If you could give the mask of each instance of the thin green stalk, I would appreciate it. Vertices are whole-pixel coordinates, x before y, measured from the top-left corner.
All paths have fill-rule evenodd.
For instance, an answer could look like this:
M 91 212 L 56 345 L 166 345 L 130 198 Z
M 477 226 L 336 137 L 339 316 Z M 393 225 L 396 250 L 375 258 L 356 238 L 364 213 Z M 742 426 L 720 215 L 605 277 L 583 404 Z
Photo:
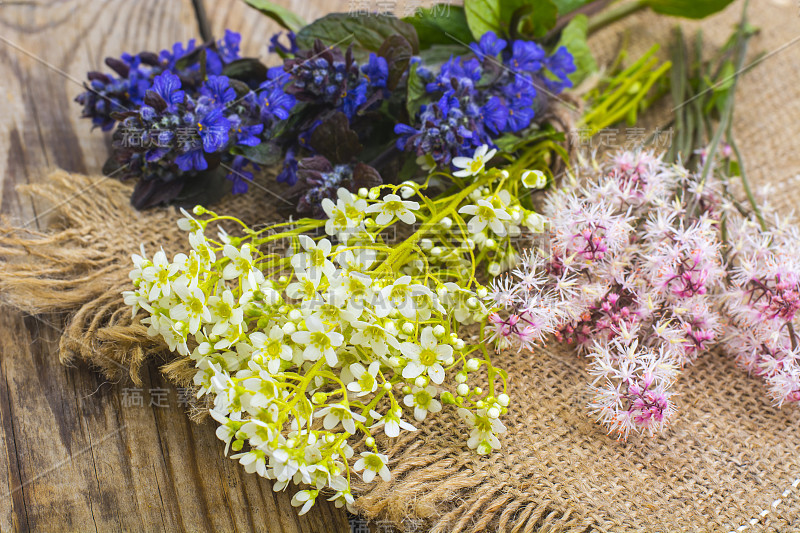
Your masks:
M 620 5 L 610 9 L 605 10 L 589 19 L 587 31 L 590 34 L 602 28 L 648 7 L 646 0 L 636 0 L 629 3 Z

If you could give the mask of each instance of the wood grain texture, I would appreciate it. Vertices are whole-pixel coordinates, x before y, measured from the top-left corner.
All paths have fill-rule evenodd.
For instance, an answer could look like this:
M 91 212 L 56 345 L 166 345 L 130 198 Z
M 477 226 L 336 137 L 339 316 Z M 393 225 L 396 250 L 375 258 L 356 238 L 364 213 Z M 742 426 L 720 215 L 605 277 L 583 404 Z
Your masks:
M 0 314 L 0 531 L 214 531 L 329 532 L 349 531 L 345 514 L 323 500 L 303 518 L 290 505 L 291 492 L 273 493 L 270 482 L 244 472 L 236 462 L 224 457 L 222 444 L 214 435 L 214 423 L 195 424 L 189 421 L 177 390 L 163 380 L 154 364 L 147 370 L 141 390 L 129 382 L 108 383 L 87 367 L 66 368 L 58 364 L 55 352 L 60 332 L 62 316 L 27 317 L 6 308 Z M 192 0 L 42 0 L 35 2 L 0 2 L 0 177 L 0 213 L 18 223 L 39 226 L 42 206 L 17 194 L 14 186 L 39 180 L 48 168 L 59 167 L 78 173 L 98 173 L 107 155 L 109 138 L 79 118 L 80 107 L 71 101 L 83 90 L 80 84 L 88 70 L 104 70 L 103 57 L 147 49 L 157 51 L 177 41 L 199 36 Z M 266 39 L 275 29 L 257 13 L 235 0 L 206 2 L 215 33 L 226 27 L 243 32 L 247 54 L 266 55 Z M 308 17 L 329 10 L 323 0 L 287 2 Z

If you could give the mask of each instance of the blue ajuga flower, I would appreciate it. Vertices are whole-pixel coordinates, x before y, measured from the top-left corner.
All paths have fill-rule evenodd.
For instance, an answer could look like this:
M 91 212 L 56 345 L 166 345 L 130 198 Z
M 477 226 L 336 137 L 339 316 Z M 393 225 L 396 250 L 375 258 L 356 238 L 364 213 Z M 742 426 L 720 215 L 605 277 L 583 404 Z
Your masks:
M 519 40 L 509 43 L 488 32 L 477 42 L 469 46 L 478 58 L 450 57 L 434 78 L 426 80 L 426 91 L 438 100 L 420 110 L 414 125 L 399 124 L 394 130 L 400 137 L 397 142 L 398 148 L 421 155 L 430 154 L 439 165 L 448 165 L 454 157 L 471 156 L 475 147 L 484 144 L 494 145 L 492 140 L 505 133 L 521 131 L 529 126 L 535 118 L 537 106 L 543 105 L 537 100 L 537 86 L 548 92 L 559 92 L 570 85 L 567 75 L 575 70 L 571 55 L 562 47 L 549 58 L 543 48 L 534 42 Z M 417 72 L 426 72 L 418 65 Z
M 233 194 L 241 194 L 246 193 L 249 189 L 249 183 L 254 180 L 254 176 L 253 172 L 247 169 L 258 170 L 258 166 L 242 156 L 236 155 L 230 167 L 231 171 L 227 174 L 226 178 L 234 183 L 232 189 Z
M 175 163 L 182 172 L 201 171 L 208 169 L 208 164 L 203 154 L 203 151 L 199 149 L 194 149 L 176 156 L 175 159 Z
M 183 103 L 185 96 L 185 92 L 181 90 L 181 83 L 180 78 L 171 72 L 167 71 L 155 77 L 153 83 L 152 90 L 162 98 L 167 104 L 167 110 L 171 111 L 175 109 L 175 104 Z
M 206 51 L 206 69 L 209 74 L 217 75 L 222 74 L 225 65 L 240 58 L 239 53 L 239 47 L 241 40 L 241 35 L 226 29 L 224 37 L 216 42 L 216 50 L 210 47 Z
M 226 28 L 224 37 L 217 42 L 217 52 L 224 63 L 229 63 L 240 58 L 239 52 L 240 52 L 241 35 Z
M 234 129 L 236 136 L 236 144 L 248 146 L 255 146 L 261 143 L 259 135 L 264 131 L 264 124 L 254 124 L 249 126 L 238 124 Z
M 205 83 L 199 89 L 200 94 L 206 97 L 209 105 L 223 105 L 236 100 L 236 92 L 230 85 L 229 77 L 223 76 L 210 75 Z
M 276 120 L 285 120 L 289 117 L 289 113 L 296 103 L 295 97 L 286 93 L 281 85 L 272 81 L 268 81 L 261 84 L 259 90 L 259 100 L 261 107 L 261 116 L 263 120 L 267 121 Z
M 478 43 L 472 43 L 470 47 L 480 59 L 484 56 L 495 57 L 503 50 L 506 48 L 507 44 L 505 40 L 501 39 L 493 32 L 489 31 L 484 34 Z
M 573 57 L 569 52 L 566 47 L 561 46 L 550 56 L 545 61 L 545 67 L 556 79 L 546 77 L 545 82 L 550 90 L 554 92 L 560 92 L 566 88 L 572 87 L 572 83 L 568 76 L 576 71 Z
M 385 82 L 388 77 L 388 65 L 376 56 L 365 66 L 367 74 L 361 69 L 349 50 L 346 55 L 336 48 L 325 47 L 321 42 L 317 42 L 311 50 L 298 51 L 294 58 L 286 60 L 284 68 L 290 75 L 290 81 L 286 88 L 286 92 L 292 95 L 299 101 L 311 103 L 315 105 L 342 111 L 351 119 L 364 108 L 373 106 L 384 96 Z
M 361 79 L 354 88 L 345 88 L 344 92 L 342 95 L 341 110 L 347 116 L 352 118 L 363 104 L 365 104 L 367 100 L 367 92 L 369 84 L 366 79 Z
M 82 117 L 91 119 L 94 127 L 100 127 L 104 132 L 112 129 L 116 122 L 110 115 L 114 112 L 120 112 L 127 111 L 143 102 L 144 95 L 150 84 L 149 80 L 143 77 L 135 75 L 128 79 L 122 79 L 96 72 L 91 72 L 88 76 L 90 81 L 86 91 L 77 96 L 75 100 L 83 106 Z
M 497 135 L 505 129 L 509 116 L 509 110 L 497 96 L 492 96 L 480 109 L 480 117 L 484 124 L 493 134 Z
M 512 46 L 513 52 L 507 66 L 517 72 L 523 71 L 526 72 L 537 72 L 541 70 L 546 54 L 543 48 L 534 42 L 530 41 L 516 40 Z
M 442 65 L 440 72 L 436 79 L 426 85 L 426 91 L 430 93 L 441 91 L 447 91 L 459 88 L 471 91 L 480 79 L 482 75 L 481 62 L 473 58 L 465 60 L 461 57 L 452 57 Z
M 470 147 L 482 144 L 479 140 L 485 136 L 476 133 L 476 128 L 473 119 L 462 110 L 458 98 L 445 95 L 436 102 L 428 106 L 421 112 L 419 129 L 403 124 L 397 124 L 394 130 L 400 137 L 397 141 L 397 147 L 401 150 L 410 151 L 419 156 L 430 154 L 439 164 L 449 164 L 452 158 L 462 153 L 467 153 Z
M 367 64 L 361 67 L 361 71 L 365 76 L 367 81 L 372 87 L 379 88 L 385 88 L 387 84 L 389 73 L 388 64 L 386 59 L 373 53 L 371 53 Z
M 162 66 L 165 70 L 174 71 L 176 63 L 182 58 L 192 52 L 196 48 L 195 39 L 192 39 L 187 42 L 186 46 L 181 42 L 174 43 L 171 50 L 164 49 L 159 54 L 159 59 Z
M 197 121 L 197 128 L 203 144 L 204 152 L 211 153 L 219 151 L 229 141 L 229 131 L 231 127 L 231 121 L 224 116 L 222 108 L 217 107 L 212 109 Z
M 279 182 L 286 183 L 289 185 L 293 185 L 297 182 L 298 162 L 296 158 L 297 152 L 296 147 L 290 147 L 286 152 L 284 159 L 284 163 L 281 171 L 275 179 Z
M 287 37 L 289 41 L 289 46 L 288 48 L 279 41 L 279 40 L 283 33 L 281 32 L 274 34 L 270 39 L 270 43 L 269 52 L 273 53 L 277 53 L 283 56 L 291 55 L 295 55 L 298 50 L 296 36 L 292 31 L 287 32 Z

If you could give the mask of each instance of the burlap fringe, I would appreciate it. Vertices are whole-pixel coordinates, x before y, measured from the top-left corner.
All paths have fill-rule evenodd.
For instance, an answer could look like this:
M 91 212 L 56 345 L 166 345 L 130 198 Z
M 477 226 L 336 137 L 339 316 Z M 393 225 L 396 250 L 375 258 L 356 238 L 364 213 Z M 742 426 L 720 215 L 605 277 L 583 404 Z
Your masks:
M 174 225 L 175 216 L 171 210 L 159 210 L 137 213 L 128 204 L 130 188 L 112 179 L 77 175 L 55 170 L 41 183 L 20 187 L 21 192 L 52 203 L 51 210 L 56 213 L 47 233 L 14 226 L 5 219 L 0 226 L 0 301 L 33 316 L 47 312 L 67 316 L 57 355 L 63 364 L 80 359 L 100 370 L 108 379 L 117 380 L 127 375 L 140 386 L 139 369 L 148 358 L 169 353 L 164 342 L 147 336 L 146 329 L 123 302 L 121 292 L 132 287 L 128 278 L 131 252 L 138 250 L 140 241 L 154 247 L 171 243 L 162 241 L 166 224 Z M 176 381 L 185 381 L 186 374 L 175 364 L 169 376 Z

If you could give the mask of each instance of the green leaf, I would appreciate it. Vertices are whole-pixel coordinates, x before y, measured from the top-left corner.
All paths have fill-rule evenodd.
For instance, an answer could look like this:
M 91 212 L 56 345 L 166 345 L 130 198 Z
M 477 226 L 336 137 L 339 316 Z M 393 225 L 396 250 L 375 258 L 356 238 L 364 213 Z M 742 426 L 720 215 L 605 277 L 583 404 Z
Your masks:
M 499 35 L 503 35 L 502 26 L 501 4 L 500 0 L 464 0 L 464 8 L 468 26 L 475 41 L 478 41 L 483 34 L 489 31 L 492 31 Z
M 437 45 L 425 50 L 420 51 L 419 55 L 425 67 L 434 70 L 450 59 L 451 56 L 460 56 L 472 52 L 460 44 L 453 44 L 451 45 Z
M 282 150 L 278 145 L 272 142 L 263 142 L 258 145 L 254 146 L 236 145 L 230 151 L 235 155 L 241 155 L 253 162 L 260 165 L 271 166 L 276 164 L 282 159 Z
M 265 0 L 243 0 L 249 5 L 274 20 L 283 27 L 291 31 L 296 33 L 308 24 L 300 17 L 289 10 L 272 2 Z
M 563 30 L 556 47 L 565 46 L 572 55 L 577 70 L 569 77 L 575 87 L 598 69 L 596 61 L 587 42 L 588 17 L 581 14 L 573 18 Z
M 407 96 L 407 102 L 406 106 L 410 120 L 413 122 L 414 119 L 421 106 L 425 103 L 427 96 L 425 85 L 420 78 L 417 73 L 418 64 L 412 64 L 409 70 Z
M 655 12 L 666 15 L 695 19 L 699 19 L 704 18 L 721 10 L 731 4 L 733 0 L 646 0 L 646 4 Z
M 247 82 L 253 82 L 257 83 L 266 79 L 267 73 L 267 67 L 259 60 L 255 58 L 242 58 L 233 61 L 227 64 L 223 67 L 222 74 L 230 78 Z
M 558 14 L 561 16 L 565 15 L 582 7 L 587 4 L 591 3 L 594 0 L 552 0 L 558 10 Z
M 365 60 L 371 52 L 378 52 L 386 39 L 394 35 L 399 35 L 405 38 L 411 46 L 415 55 L 419 50 L 419 40 L 414 26 L 408 23 L 389 15 L 350 15 L 346 13 L 332 13 L 318 20 L 301 29 L 296 36 L 299 48 L 311 48 L 316 39 L 320 39 L 326 46 L 338 45 L 345 49 L 348 45 L 353 44 L 353 55 L 359 61 Z
M 436 44 L 451 44 L 455 42 L 468 43 L 472 42 L 472 35 L 469 30 L 464 8 L 460 6 L 452 6 L 448 4 L 438 4 L 429 8 L 418 9 L 415 15 L 402 19 L 414 26 L 419 37 L 420 49 L 427 49 Z
M 521 37 L 529 39 L 540 38 L 546 35 L 548 31 L 554 27 L 557 21 L 558 14 L 558 10 L 555 4 L 550 0 L 526 0 L 522 6 L 515 10 L 510 18 L 509 25 L 509 33 L 513 38 Z M 518 0 L 511 3 L 520 3 Z

